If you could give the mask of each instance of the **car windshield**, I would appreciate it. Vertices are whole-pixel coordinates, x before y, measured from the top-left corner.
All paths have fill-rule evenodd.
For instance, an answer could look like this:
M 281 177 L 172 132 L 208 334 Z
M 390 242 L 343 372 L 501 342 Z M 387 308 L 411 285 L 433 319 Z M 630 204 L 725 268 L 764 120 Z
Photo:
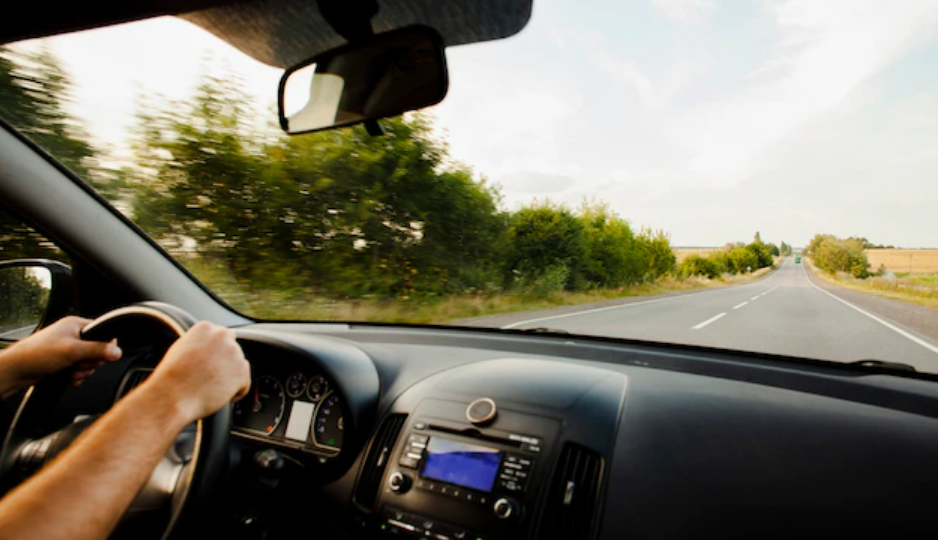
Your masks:
M 233 309 L 255 319 L 415 323 L 530 330 L 703 346 L 843 362 L 888 361 L 938 373 L 938 248 L 938 111 L 938 3 L 787 0 L 756 2 L 665 0 L 579 3 L 537 0 L 528 26 L 513 38 L 447 48 L 450 85 L 447 97 L 434 107 L 379 121 L 385 135 L 372 136 L 362 125 L 290 137 L 277 126 L 276 93 L 283 70 L 259 63 L 199 27 L 176 18 L 161 18 L 16 44 L 0 48 L 0 116 L 87 182 Z

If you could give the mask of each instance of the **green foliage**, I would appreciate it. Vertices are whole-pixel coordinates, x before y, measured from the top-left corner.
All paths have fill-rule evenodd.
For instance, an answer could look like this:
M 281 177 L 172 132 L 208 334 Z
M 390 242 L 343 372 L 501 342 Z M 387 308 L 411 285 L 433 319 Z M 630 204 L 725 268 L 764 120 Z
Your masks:
M 744 248 L 753 253 L 756 259 L 756 264 L 752 265 L 753 269 L 762 268 L 771 266 L 774 261 L 770 248 L 765 244 L 761 242 L 753 242 Z
M 71 84 L 50 52 L 23 53 L 3 48 L 0 52 L 0 108 L 14 125 L 132 214 L 135 221 L 173 255 L 240 309 L 254 310 L 254 300 L 277 290 L 275 302 L 300 303 L 313 296 L 352 299 L 430 297 L 516 288 L 540 296 L 595 288 L 616 289 L 675 273 L 675 258 L 666 233 L 644 229 L 636 234 L 627 221 L 602 204 L 585 204 L 576 212 L 548 202 L 535 203 L 507 214 L 499 208 L 501 192 L 466 166 L 451 161 L 446 144 L 434 135 L 431 118 L 418 114 L 381 121 L 386 135 L 372 138 L 361 126 L 288 138 L 273 126 L 251 123 L 257 115 L 239 80 L 207 75 L 190 98 L 171 102 L 155 96 L 142 97 L 132 135 L 133 163 L 119 170 L 100 169 L 96 153 L 80 124 L 66 112 L 71 96 Z M 30 231 L 0 228 L 3 249 L 10 254 L 35 253 L 36 244 L 20 243 Z
M 524 283 L 532 283 L 541 278 L 542 274 L 552 268 L 562 267 L 567 270 L 565 288 L 572 290 L 584 287 L 585 263 L 589 250 L 589 245 L 583 221 L 562 205 L 557 205 L 547 202 L 535 204 L 522 208 L 511 215 L 507 236 L 506 267 L 519 279 Z
M 676 258 L 672 250 L 669 237 L 666 232 L 659 230 L 643 229 L 637 237 L 637 243 L 642 256 L 644 270 L 643 281 L 651 281 L 675 271 L 676 265 Z
M 786 243 L 787 242 L 782 241 L 779 248 L 780 254 L 780 255 L 787 256 L 792 254 L 792 250 L 791 246 Z
M 773 243 L 769 243 L 765 245 L 768 247 L 768 248 L 771 255 L 776 256 L 781 256 L 781 251 L 779 247 Z
M 870 265 L 863 248 L 868 243 L 863 239 L 853 238 L 841 239 L 831 235 L 817 234 L 811 241 L 808 248 L 815 264 L 821 269 L 831 274 L 839 272 L 846 272 L 857 278 L 865 278 L 871 275 L 869 271 Z
M 584 225 L 588 251 L 584 265 L 584 281 L 602 287 L 620 287 L 640 282 L 647 270 L 644 252 L 639 249 L 639 243 L 627 221 L 619 217 L 605 203 L 583 204 L 580 213 L 580 218 Z
M 54 55 L 46 47 L 34 52 L 21 52 L 5 47 L 0 47 L 0 110 L 5 120 L 52 155 L 63 164 L 82 178 L 90 178 L 95 153 L 82 126 L 67 113 L 66 106 L 72 101 L 71 84 Z
M 36 277 L 28 272 L 24 267 L 0 269 L 0 324 L 0 329 L 27 324 L 38 324 L 43 316 L 48 300 L 49 292 Z
M 720 278 L 726 268 L 721 266 L 715 260 L 710 257 L 705 258 L 695 254 L 692 254 L 685 258 L 678 266 L 678 273 L 681 277 L 700 276 L 704 276 L 713 279 Z
M 738 247 L 731 250 L 728 255 L 729 263 L 729 267 L 733 273 L 746 273 L 759 268 L 759 257 L 754 251 L 746 248 L 740 248 Z

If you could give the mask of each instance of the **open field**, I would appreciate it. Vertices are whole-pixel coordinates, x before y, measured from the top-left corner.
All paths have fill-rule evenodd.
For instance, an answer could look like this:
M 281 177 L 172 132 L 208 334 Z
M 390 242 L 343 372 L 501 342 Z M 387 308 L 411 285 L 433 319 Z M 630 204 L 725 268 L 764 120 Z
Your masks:
M 672 250 L 676 258 L 678 265 L 687 257 L 691 255 L 698 255 L 702 257 L 707 257 L 712 252 L 719 248 L 674 248 Z
M 938 249 L 871 249 L 866 251 L 870 264 L 871 271 L 876 272 L 882 264 L 892 273 L 931 274 L 938 273 Z
M 909 275 L 904 277 L 871 277 L 864 279 L 858 279 L 849 274 L 842 272 L 832 275 L 817 268 L 812 261 L 809 263 L 815 275 L 831 283 L 858 291 L 883 297 L 913 303 L 938 310 L 938 273 L 928 274 Z M 880 251 L 894 251 L 892 250 L 876 250 Z

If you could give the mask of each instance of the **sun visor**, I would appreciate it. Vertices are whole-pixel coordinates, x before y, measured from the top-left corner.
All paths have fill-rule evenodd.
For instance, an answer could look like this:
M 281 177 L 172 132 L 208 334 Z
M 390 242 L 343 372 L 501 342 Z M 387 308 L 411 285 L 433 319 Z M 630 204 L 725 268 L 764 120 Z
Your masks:
M 269 0 L 228 5 L 185 14 L 180 17 L 202 27 L 258 61 L 272 66 L 287 68 L 330 49 L 345 44 L 345 40 L 327 23 L 320 13 L 316 2 L 309 0 Z M 500 39 L 516 34 L 528 23 L 532 8 L 532 0 L 378 0 L 379 11 L 371 20 L 374 33 L 381 33 L 416 24 L 429 26 L 439 32 L 446 46 L 451 46 Z

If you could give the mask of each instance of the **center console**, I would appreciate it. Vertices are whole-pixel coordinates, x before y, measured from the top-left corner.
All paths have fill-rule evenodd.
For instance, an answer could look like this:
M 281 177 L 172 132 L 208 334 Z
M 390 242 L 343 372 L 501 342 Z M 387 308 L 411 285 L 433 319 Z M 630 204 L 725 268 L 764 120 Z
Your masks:
M 495 540 L 534 538 L 591 538 L 601 498 L 604 456 L 611 455 L 613 436 L 624 399 L 626 379 L 600 370 L 545 361 L 504 359 L 498 362 L 481 362 L 445 372 L 420 382 L 399 396 L 372 439 L 362 465 L 354 501 L 368 516 L 362 521 L 366 538 L 382 535 L 440 540 Z M 586 534 L 568 535 L 563 527 Z
M 490 405 L 502 426 L 512 425 L 523 429 L 509 430 L 487 427 L 485 421 L 474 424 L 466 419 L 472 409 L 481 407 L 479 401 L 469 404 L 438 400 L 429 400 L 422 403 L 405 427 L 390 461 L 380 502 L 386 530 L 397 534 L 435 538 L 439 540 L 470 538 L 516 538 L 524 536 L 537 502 L 537 496 L 546 484 L 547 460 L 561 425 L 556 420 L 497 409 L 497 404 Z

